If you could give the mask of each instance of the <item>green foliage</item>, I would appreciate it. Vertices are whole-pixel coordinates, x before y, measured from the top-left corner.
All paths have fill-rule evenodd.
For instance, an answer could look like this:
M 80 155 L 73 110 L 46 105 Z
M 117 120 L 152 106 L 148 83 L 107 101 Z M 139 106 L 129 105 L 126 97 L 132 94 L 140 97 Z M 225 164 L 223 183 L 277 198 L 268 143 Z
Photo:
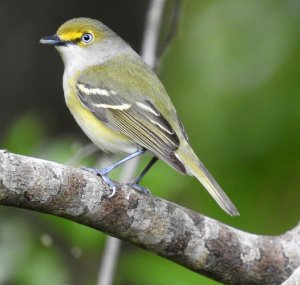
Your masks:
M 43 126 L 38 117 L 34 114 L 30 112 L 31 113 L 26 113 L 22 115 L 12 122 L 10 127 L 9 127 L 7 132 L 4 137 L 4 141 L 2 143 L 2 147 L 7 148 L 11 151 L 17 153 L 23 154 L 25 155 L 29 155 L 33 154 L 36 150 L 41 140 L 44 135 L 44 130 Z
M 38 285 L 43 284 L 47 285 L 58 284 L 67 284 L 70 279 L 67 272 L 66 268 L 63 263 L 59 258 L 57 254 L 53 251 L 48 252 L 44 249 L 42 249 L 38 252 L 32 256 L 31 261 L 22 266 L 18 271 L 14 277 L 15 281 L 19 284 L 30 285 Z
M 116 284 L 119 285 L 124 284 L 124 280 L 128 282 L 128 284 L 159 285 L 166 285 L 173 284 L 171 285 L 194 284 L 205 284 L 210 285 L 219 284 L 216 282 L 208 279 L 204 277 L 200 278 L 198 274 L 192 272 L 179 265 L 170 262 L 162 258 L 156 256 L 148 252 L 143 251 L 134 249 L 129 250 L 131 251 L 125 252 L 121 258 L 120 266 L 119 270 L 123 279 L 118 281 Z M 144 265 L 137 270 L 138 265 L 140 264 Z M 135 272 L 135 274 L 131 273 Z

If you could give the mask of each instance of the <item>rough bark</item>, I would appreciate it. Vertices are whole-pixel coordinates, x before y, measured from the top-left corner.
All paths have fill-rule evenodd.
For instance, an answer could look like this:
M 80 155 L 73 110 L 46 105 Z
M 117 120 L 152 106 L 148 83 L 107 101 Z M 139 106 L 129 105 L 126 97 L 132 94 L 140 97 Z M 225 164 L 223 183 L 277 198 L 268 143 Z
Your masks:
M 99 230 L 132 243 L 182 265 L 189 269 L 224 283 L 229 284 L 280 284 L 287 279 L 300 264 L 300 224 L 292 230 L 280 236 L 262 236 L 243 232 L 165 200 L 153 196 L 149 196 L 139 193 L 125 185 L 120 185 L 120 189 L 113 198 L 107 198 L 110 190 L 101 178 L 81 170 L 47 161 L 13 154 L 6 151 L 0 151 L 0 204 L 33 210 L 60 216 Z
M 283 283 L 281 284 L 284 285 L 300 285 L 300 265 L 287 280 Z

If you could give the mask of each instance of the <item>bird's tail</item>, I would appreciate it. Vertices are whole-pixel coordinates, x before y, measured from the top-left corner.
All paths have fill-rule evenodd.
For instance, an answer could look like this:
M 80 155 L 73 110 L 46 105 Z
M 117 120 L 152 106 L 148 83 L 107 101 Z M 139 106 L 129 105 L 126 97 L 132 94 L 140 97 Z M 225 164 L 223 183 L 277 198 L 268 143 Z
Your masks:
M 216 181 L 202 163 L 197 157 L 194 153 L 191 147 L 187 143 L 182 146 L 176 151 L 176 155 L 179 160 L 184 164 L 188 173 L 196 177 L 223 210 L 231 216 L 235 216 L 239 215 L 239 212 L 226 194 L 221 188 Z

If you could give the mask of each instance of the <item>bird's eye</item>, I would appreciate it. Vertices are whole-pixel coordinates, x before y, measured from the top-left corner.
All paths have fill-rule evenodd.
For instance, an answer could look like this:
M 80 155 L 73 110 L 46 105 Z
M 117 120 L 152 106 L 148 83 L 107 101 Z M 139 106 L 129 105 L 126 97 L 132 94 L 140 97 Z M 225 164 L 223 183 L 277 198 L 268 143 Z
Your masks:
M 90 43 L 93 39 L 93 35 L 90 33 L 86 33 L 82 35 L 81 40 L 85 43 Z

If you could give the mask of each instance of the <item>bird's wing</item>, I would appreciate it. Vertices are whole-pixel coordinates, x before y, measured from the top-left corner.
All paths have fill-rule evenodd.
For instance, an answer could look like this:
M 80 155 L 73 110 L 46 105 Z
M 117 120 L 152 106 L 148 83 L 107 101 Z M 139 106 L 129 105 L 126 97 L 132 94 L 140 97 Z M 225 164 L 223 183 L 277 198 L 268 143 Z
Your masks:
M 81 103 L 96 117 L 113 130 L 117 131 L 129 137 L 138 144 L 149 150 L 157 157 L 165 161 L 178 171 L 183 173 L 187 172 L 185 168 L 175 155 L 174 151 L 179 147 L 180 142 L 178 136 L 168 121 L 149 98 L 138 94 L 134 94 L 135 90 L 130 86 L 122 84 L 122 89 L 118 88 L 120 82 L 112 82 L 112 80 L 119 80 L 114 77 L 109 78 L 109 86 L 107 86 L 106 80 L 93 79 L 89 76 L 84 76 L 79 78 L 76 84 L 76 93 Z M 101 78 L 100 70 L 97 78 Z M 130 84 L 133 84 L 132 79 Z

